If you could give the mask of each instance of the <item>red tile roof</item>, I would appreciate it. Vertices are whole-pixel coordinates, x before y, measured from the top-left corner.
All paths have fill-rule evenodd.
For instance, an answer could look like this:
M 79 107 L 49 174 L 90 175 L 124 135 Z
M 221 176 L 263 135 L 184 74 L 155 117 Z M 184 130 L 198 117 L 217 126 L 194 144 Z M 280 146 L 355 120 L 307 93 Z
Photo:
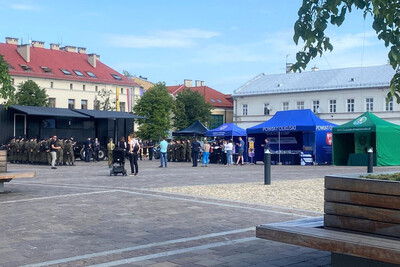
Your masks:
M 233 101 L 231 95 L 226 95 L 214 89 L 207 86 L 199 86 L 195 87 L 190 87 L 191 91 L 196 91 L 203 95 L 205 98 L 206 102 L 210 103 L 212 106 L 217 107 L 233 108 Z M 175 95 L 176 95 L 180 92 L 189 88 L 184 85 L 176 85 L 174 86 L 167 86 L 168 89 L 170 94 Z
M 0 54 L 3 55 L 7 63 L 13 67 L 9 71 L 10 75 L 29 77 L 56 79 L 76 81 L 87 82 L 110 84 L 129 86 L 139 86 L 139 85 L 101 62 L 98 59 L 94 68 L 88 61 L 88 54 L 72 52 L 35 47 L 30 47 L 30 63 L 26 62 L 17 51 L 17 45 L 12 44 L 0 43 Z M 94 73 L 97 77 L 92 79 L 86 72 L 88 71 Z M 73 75 L 66 75 L 59 69 L 66 69 Z M 21 65 L 26 65 L 32 69 L 28 71 L 22 69 Z M 122 80 L 117 80 L 112 77 L 111 74 L 117 74 Z M 79 76 L 72 71 L 79 70 L 84 76 Z M 45 72 L 41 67 L 48 67 L 52 72 Z

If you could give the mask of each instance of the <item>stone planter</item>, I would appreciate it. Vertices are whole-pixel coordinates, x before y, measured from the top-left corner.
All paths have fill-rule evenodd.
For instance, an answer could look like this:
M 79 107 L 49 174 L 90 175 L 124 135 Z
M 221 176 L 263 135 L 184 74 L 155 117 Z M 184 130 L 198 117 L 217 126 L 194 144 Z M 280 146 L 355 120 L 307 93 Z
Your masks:
M 394 181 L 379 180 L 360 178 L 360 175 L 334 175 L 325 177 L 325 182 L 324 227 L 346 230 L 356 231 L 393 237 L 400 237 L 400 182 Z

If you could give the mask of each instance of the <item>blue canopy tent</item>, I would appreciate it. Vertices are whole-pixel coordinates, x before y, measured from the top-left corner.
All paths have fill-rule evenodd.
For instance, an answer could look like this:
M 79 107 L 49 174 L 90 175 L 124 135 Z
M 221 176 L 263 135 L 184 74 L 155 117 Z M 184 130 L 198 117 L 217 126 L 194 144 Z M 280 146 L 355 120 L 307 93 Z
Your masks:
M 217 138 L 217 137 L 225 139 L 232 139 L 235 145 L 238 141 L 238 137 L 242 137 L 245 142 L 245 144 L 247 143 L 246 136 L 246 130 L 237 126 L 236 124 L 232 123 L 226 123 L 214 129 L 206 131 L 206 136 L 208 137 L 212 137 Z M 244 160 L 247 161 L 247 153 L 244 153 Z M 246 149 L 247 145 L 245 145 L 244 151 L 246 151 Z M 236 146 L 236 153 L 238 148 Z
M 247 129 L 247 135 L 255 137 L 256 143 L 255 161 L 263 160 L 263 149 L 261 145 L 264 144 L 264 139 L 268 137 L 271 150 L 278 154 L 278 162 L 282 162 L 281 159 L 282 156 L 299 154 L 304 151 L 312 154 L 315 162 L 321 164 L 328 164 L 332 163 L 332 128 L 337 125 L 318 118 L 312 111 L 308 109 L 298 110 L 279 111 L 269 120 L 253 127 Z

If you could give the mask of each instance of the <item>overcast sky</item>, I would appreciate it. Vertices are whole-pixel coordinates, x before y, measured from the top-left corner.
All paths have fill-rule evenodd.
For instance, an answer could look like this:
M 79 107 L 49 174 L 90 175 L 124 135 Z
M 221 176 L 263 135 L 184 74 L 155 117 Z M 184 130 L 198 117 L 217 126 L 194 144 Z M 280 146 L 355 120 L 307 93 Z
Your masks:
M 44 41 L 47 48 L 50 43 L 86 47 L 88 52 L 99 54 L 102 62 L 121 72 L 125 69 L 133 75 L 146 77 L 153 82 L 164 81 L 168 85 L 182 84 L 184 79 L 203 80 L 206 85 L 226 93 L 231 93 L 250 79 L 261 73 L 281 73 L 285 71 L 285 63 L 294 61 L 296 52 L 302 47 L 295 47 L 292 39 L 293 27 L 301 0 L 203 0 L 199 1 L 177 0 L 115 1 L 97 0 L 42 1 L 16 0 L 10 1 L 0 0 L 0 42 L 5 42 L 5 37 L 16 37 L 26 43 L 30 40 Z M 330 26 L 328 32 L 334 45 L 334 52 L 326 54 L 311 63 L 308 68 L 315 66 L 321 69 L 328 69 L 386 64 L 388 51 L 384 46 L 383 42 L 378 40 L 372 28 L 372 19 L 363 20 L 361 12 L 354 12 L 340 28 Z

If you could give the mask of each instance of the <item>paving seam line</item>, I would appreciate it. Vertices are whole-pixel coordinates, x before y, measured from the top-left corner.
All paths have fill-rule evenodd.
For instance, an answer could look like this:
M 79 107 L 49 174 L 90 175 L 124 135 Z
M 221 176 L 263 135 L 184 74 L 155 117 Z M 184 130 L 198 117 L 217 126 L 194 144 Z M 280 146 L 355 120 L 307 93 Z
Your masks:
M 255 227 L 248 227 L 250 228 L 245 228 L 227 231 L 214 233 L 203 235 L 191 237 L 177 239 L 148 244 L 135 246 L 126 248 L 113 250 L 94 253 L 77 256 L 54 260 L 38 263 L 25 265 L 22 267 L 38 267 L 47 266 L 55 264 L 61 264 L 75 261 L 88 259 L 116 254 L 138 250 L 168 245 L 187 242 L 205 239 L 210 238 L 223 236 L 227 236 L 233 234 L 242 233 L 255 230 Z
M 71 197 L 75 196 L 88 195 L 96 194 L 109 193 L 114 193 L 120 191 L 118 190 L 109 190 L 107 191 L 101 191 L 89 192 L 77 193 L 61 195 L 52 196 L 42 197 L 27 199 L 13 200 L 0 202 L 0 204 L 7 204 L 23 202 L 35 201 L 40 200 L 44 200 L 58 198 Z
M 168 198 L 186 201 L 203 203 L 215 203 L 215 205 L 228 206 L 232 204 L 219 203 L 217 202 L 210 202 L 205 200 L 219 201 L 224 202 L 234 203 L 247 205 L 248 206 L 232 205 L 232 207 L 240 207 L 244 209 L 256 210 L 259 211 L 290 215 L 302 217 L 313 217 L 315 216 L 301 215 L 296 213 L 286 212 L 274 211 L 258 208 L 248 207 L 249 205 L 265 207 L 266 208 L 274 208 L 278 209 L 291 211 L 296 212 L 302 212 L 313 213 L 317 216 L 320 216 L 324 213 L 314 211 L 283 207 L 271 205 L 256 204 L 230 200 L 211 198 L 204 197 L 198 196 L 184 195 L 158 191 L 138 188 L 114 187 L 96 186 L 84 185 L 80 186 L 68 184 L 48 184 L 38 183 L 22 182 L 15 183 L 13 184 L 30 185 L 37 186 L 60 187 L 68 188 L 85 189 L 111 189 L 119 191 L 128 193 L 128 192 L 156 197 L 164 198 Z M 148 194 L 139 192 L 127 191 L 129 190 L 144 191 L 149 191 L 155 194 Z M 192 199 L 181 197 L 176 197 L 164 196 L 167 195 L 191 197 Z M 205 199 L 204 201 L 195 199 L 197 198 Z

